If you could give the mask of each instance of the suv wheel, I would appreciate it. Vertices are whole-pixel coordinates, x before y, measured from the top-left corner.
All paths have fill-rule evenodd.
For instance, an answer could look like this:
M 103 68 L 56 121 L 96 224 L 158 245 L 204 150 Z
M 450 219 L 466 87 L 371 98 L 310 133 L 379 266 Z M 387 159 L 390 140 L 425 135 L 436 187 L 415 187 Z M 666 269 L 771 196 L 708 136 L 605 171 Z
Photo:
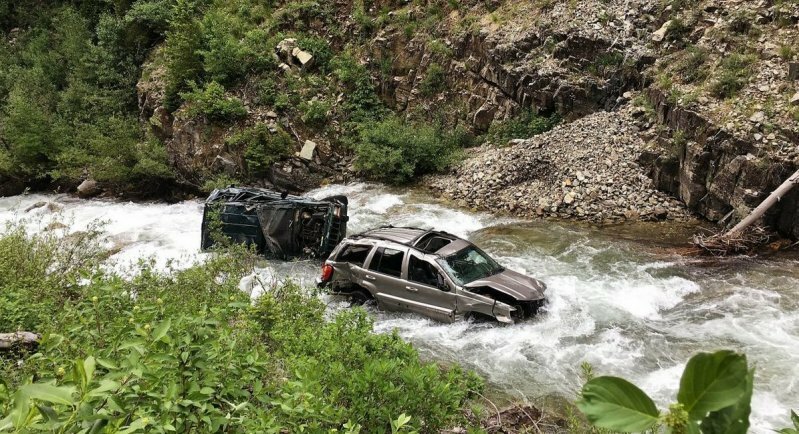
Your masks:
M 350 306 L 361 306 L 372 300 L 371 295 L 364 290 L 358 289 L 350 293 Z

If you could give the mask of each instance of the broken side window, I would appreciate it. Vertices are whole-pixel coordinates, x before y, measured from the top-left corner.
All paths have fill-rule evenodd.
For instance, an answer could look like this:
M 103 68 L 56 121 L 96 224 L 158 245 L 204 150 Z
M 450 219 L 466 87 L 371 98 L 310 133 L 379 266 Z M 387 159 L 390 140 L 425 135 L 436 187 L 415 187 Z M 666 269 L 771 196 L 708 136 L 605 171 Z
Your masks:
M 362 267 L 368 255 L 372 248 L 370 245 L 361 245 L 353 244 L 345 247 L 343 251 L 338 255 L 337 260 L 339 262 L 346 262 L 357 266 Z
M 401 275 L 402 264 L 404 256 L 404 252 L 397 250 L 385 248 L 380 248 L 376 251 L 368 269 L 399 278 Z
M 409 259 L 408 277 L 410 281 L 434 287 L 437 287 L 438 283 L 438 271 L 432 264 L 427 261 L 418 258 L 412 255 Z

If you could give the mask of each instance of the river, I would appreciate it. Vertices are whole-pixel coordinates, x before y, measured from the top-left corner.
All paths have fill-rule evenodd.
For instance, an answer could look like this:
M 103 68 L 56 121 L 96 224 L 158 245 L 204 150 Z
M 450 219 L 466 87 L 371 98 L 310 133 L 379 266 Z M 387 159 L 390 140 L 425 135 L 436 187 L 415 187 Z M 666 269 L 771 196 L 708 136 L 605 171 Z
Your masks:
M 589 361 L 597 374 L 618 375 L 629 379 L 655 398 L 662 409 L 675 399 L 680 375 L 688 358 L 695 352 L 727 348 L 745 352 L 756 370 L 751 433 L 766 433 L 789 425 L 789 408 L 799 408 L 799 256 L 786 254 L 766 258 L 700 261 L 672 253 L 696 228 L 672 223 L 652 223 L 601 228 L 577 223 L 526 222 L 458 209 L 421 191 L 393 190 L 381 185 L 359 184 L 329 186 L 309 193 L 317 198 L 342 193 L 350 196 L 350 234 L 384 224 L 439 228 L 471 239 L 508 267 L 547 282 L 549 303 L 544 313 L 527 322 L 511 326 L 468 322 L 441 324 L 413 314 L 384 313 L 372 308 L 377 332 L 396 331 L 415 346 L 426 359 L 459 363 L 484 375 L 495 395 L 533 403 L 545 396 L 558 395 L 573 399 L 580 387 L 580 363 Z M 78 231 L 96 220 L 104 221 L 105 240 L 116 252 L 108 265 L 124 272 L 141 257 L 151 257 L 159 267 L 183 267 L 204 259 L 198 251 L 202 201 L 189 201 L 176 204 L 115 202 L 103 200 L 84 200 L 62 195 L 34 195 L 0 198 L 0 223 L 22 219 L 31 230 L 40 230 L 55 219 Z M 319 271 L 317 262 L 265 263 L 256 275 L 243 279 L 241 288 L 257 296 L 262 286 L 289 277 L 309 284 Z M 42 201 L 58 204 L 24 212 L 29 206 Z M 344 308 L 345 302 L 330 299 L 332 309 Z

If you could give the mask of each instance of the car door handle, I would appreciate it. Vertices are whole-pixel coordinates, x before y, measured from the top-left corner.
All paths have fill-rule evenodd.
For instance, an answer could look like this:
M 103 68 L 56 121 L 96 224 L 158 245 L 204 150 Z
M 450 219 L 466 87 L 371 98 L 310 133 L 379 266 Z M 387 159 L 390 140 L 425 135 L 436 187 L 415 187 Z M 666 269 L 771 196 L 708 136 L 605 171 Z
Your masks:
M 418 292 L 418 288 L 411 287 L 409 286 L 405 286 L 405 289 L 412 292 Z
M 374 276 L 370 275 L 366 274 L 368 275 L 365 275 L 365 278 L 369 280 L 375 280 L 376 278 Z

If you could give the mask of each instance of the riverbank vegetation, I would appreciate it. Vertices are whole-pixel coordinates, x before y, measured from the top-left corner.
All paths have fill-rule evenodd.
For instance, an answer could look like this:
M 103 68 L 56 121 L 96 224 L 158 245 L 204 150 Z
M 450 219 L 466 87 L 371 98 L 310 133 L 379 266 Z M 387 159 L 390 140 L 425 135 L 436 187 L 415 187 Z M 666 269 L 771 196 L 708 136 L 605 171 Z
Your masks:
M 97 230 L 63 236 L 50 231 L 31 235 L 18 227 L 9 227 L 0 237 L 0 331 L 33 330 L 43 335 L 38 349 L 0 354 L 0 431 L 52 432 L 349 432 L 432 432 L 458 422 L 471 396 L 482 389 L 481 379 L 455 366 L 443 367 L 421 361 L 416 351 L 394 334 L 373 334 L 370 317 L 361 309 L 347 309 L 330 317 L 321 299 L 289 282 L 277 285 L 254 303 L 237 287 L 242 276 L 252 271 L 255 259 L 249 252 L 235 248 L 215 254 L 204 263 L 184 270 L 158 271 L 146 260 L 125 277 L 100 266 L 106 253 L 98 246 Z
M 264 113 L 274 113 L 278 122 L 270 131 L 292 131 L 290 153 L 283 147 L 264 156 L 263 140 L 237 144 L 243 171 L 236 176 L 243 181 L 262 179 L 265 167 L 290 157 L 302 144 L 300 137 L 316 137 L 328 142 L 341 154 L 354 154 L 365 177 L 393 183 L 407 183 L 412 176 L 445 169 L 458 158 L 459 150 L 480 140 L 458 128 L 456 135 L 441 132 L 452 128 L 452 120 L 442 123 L 446 113 L 394 112 L 379 96 L 380 80 L 391 80 L 372 70 L 382 66 L 362 63 L 369 49 L 365 39 L 348 34 L 339 9 L 328 3 L 296 1 L 263 4 L 245 0 L 226 2 L 206 0 L 142 0 L 109 4 L 101 1 L 13 2 L 0 7 L 0 178 L 12 185 L 39 187 L 60 185 L 70 189 L 89 177 L 111 190 L 161 193 L 178 185 L 199 187 L 204 181 L 220 176 L 212 167 L 192 180 L 173 166 L 184 155 L 168 155 L 172 124 L 175 118 L 181 126 L 196 120 L 200 136 L 208 140 L 219 130 L 227 139 L 263 124 Z M 313 64 L 298 73 L 286 73 L 275 46 L 291 37 L 301 49 L 313 56 Z M 393 148 L 387 157 L 375 151 L 375 139 L 389 129 L 417 129 L 424 136 L 415 145 L 384 144 Z M 355 6 L 352 15 L 364 24 L 363 31 L 372 34 L 377 28 L 405 19 Z M 445 73 L 436 63 L 423 86 L 426 97 L 439 97 L 445 90 Z M 492 131 L 490 136 L 504 139 L 510 131 L 547 128 L 547 121 L 512 120 L 507 127 Z M 388 173 L 371 169 L 388 163 Z M 441 14 L 438 3 L 428 6 Z M 166 110 L 154 117 L 156 107 Z

